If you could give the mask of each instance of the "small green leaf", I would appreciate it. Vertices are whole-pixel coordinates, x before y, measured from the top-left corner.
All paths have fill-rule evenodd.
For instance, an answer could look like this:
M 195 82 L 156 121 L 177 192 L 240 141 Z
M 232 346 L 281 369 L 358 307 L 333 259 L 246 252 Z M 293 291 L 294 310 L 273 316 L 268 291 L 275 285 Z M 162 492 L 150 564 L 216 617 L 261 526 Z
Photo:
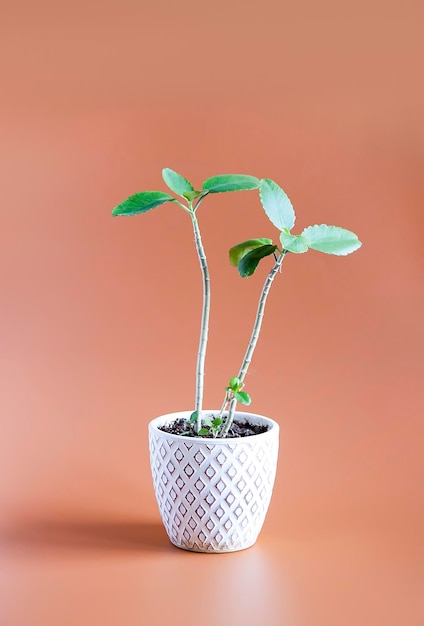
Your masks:
M 223 421 L 221 418 L 215 418 L 212 422 L 212 426 L 215 428 L 221 426 L 221 425 Z
M 339 227 L 322 224 L 308 227 L 303 230 L 302 235 L 311 249 L 317 250 L 328 254 L 339 255 L 347 255 L 357 250 L 362 244 L 359 240 L 356 234 L 348 230 Z
M 305 253 L 308 249 L 308 245 L 303 235 L 293 235 L 283 231 L 280 235 L 281 242 L 284 249 L 294 253 Z
M 240 377 L 235 376 L 231 378 L 229 382 L 229 388 L 226 388 L 233 391 L 237 391 L 239 390 L 242 383 L 241 382 L 239 378 Z
M 241 391 L 234 393 L 234 396 L 237 400 L 239 402 L 242 404 L 246 405 L 246 406 L 251 404 L 251 398 L 248 393 Z
M 263 245 L 272 245 L 272 240 L 265 238 L 260 238 L 256 239 L 252 239 L 241 243 L 231 248 L 229 252 L 230 263 L 234 266 L 238 266 L 239 263 L 242 257 L 252 250 L 259 247 Z
M 127 215 L 134 215 L 146 212 L 156 207 L 169 201 L 174 201 L 173 197 L 166 193 L 155 191 L 138 192 L 131 196 L 115 207 L 112 211 L 112 216 Z
M 204 436 L 209 434 L 209 429 L 207 428 L 201 428 L 198 433 L 200 436 Z
M 263 245 L 255 249 L 243 256 L 238 265 L 238 269 L 240 276 L 245 277 L 251 276 L 255 271 L 261 259 L 274 253 L 278 246 L 272 245 Z
M 261 202 L 266 214 L 272 223 L 281 231 L 285 229 L 290 231 L 293 227 L 295 222 L 295 213 L 291 202 L 285 192 L 273 181 L 269 179 L 263 179 L 260 183 L 259 193 Z
M 191 191 L 183 192 L 182 196 L 191 202 L 193 200 L 201 196 L 206 195 L 207 192 L 204 190 L 195 190 Z
M 236 175 L 231 174 L 227 175 L 218 175 L 205 180 L 202 186 L 204 190 L 207 190 L 211 193 L 227 192 L 231 191 L 250 190 L 258 188 L 260 183 L 259 179 L 255 177 L 247 175 Z
M 169 168 L 164 168 L 162 171 L 162 176 L 164 181 L 169 188 L 175 193 L 183 197 L 185 193 L 195 191 L 191 183 L 181 175 Z
M 210 427 L 212 424 L 212 419 L 208 417 L 204 419 L 204 423 L 208 426 Z
M 192 423 L 196 422 L 198 418 L 198 411 L 194 411 L 190 416 L 189 421 Z

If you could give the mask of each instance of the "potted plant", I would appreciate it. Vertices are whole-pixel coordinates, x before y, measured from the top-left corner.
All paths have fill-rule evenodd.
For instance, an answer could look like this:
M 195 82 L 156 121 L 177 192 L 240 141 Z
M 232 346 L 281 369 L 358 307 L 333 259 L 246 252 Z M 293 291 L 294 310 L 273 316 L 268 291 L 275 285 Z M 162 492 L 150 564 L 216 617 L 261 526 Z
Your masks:
M 167 167 L 162 173 L 164 181 L 174 195 L 159 191 L 145 191 L 132 195 L 113 209 L 112 215 L 125 216 L 141 214 L 170 201 L 182 209 L 190 216 L 203 283 L 203 299 L 200 337 L 196 370 L 195 401 L 193 409 L 156 417 L 149 424 L 150 461 L 155 492 L 163 522 L 171 542 L 177 547 L 198 552 L 220 553 L 245 549 L 254 544 L 263 524 L 270 500 L 277 467 L 279 426 L 274 420 L 257 414 L 236 411 L 237 402 L 247 406 L 252 402 L 244 388 L 245 380 L 259 336 L 269 291 L 287 255 L 304 253 L 310 249 L 339 256 L 350 254 L 362 245 L 353 231 L 323 224 L 311 226 L 296 235 L 291 232 L 295 223 L 294 209 L 287 195 L 274 181 L 245 175 L 220 175 L 207 179 L 198 190 L 185 178 Z M 207 197 L 219 193 L 259 189 L 260 202 L 267 216 L 279 232 L 279 243 L 267 238 L 256 238 L 235 245 L 229 252 L 229 259 L 243 277 L 252 276 L 262 259 L 273 259 L 260 295 L 251 335 L 238 373 L 229 379 L 220 410 L 203 410 L 204 368 L 207 344 L 210 307 L 210 275 L 197 217 L 198 209 Z

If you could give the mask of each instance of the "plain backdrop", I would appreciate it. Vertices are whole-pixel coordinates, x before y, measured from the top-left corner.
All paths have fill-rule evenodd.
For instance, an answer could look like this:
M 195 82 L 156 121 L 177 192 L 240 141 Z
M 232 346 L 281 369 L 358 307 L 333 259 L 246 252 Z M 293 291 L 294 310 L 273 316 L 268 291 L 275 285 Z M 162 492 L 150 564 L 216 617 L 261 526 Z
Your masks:
M 2 626 L 113 625 L 216 623 L 301 626 L 422 624 L 418 584 L 422 564 L 423 490 L 423 272 L 423 169 L 422 6 L 418 1 L 297 2 L 218 0 L 213 3 L 120 0 L 60 2 L 23 0 L 3 5 L 1 25 L 1 175 L 1 390 L 0 488 L 4 559 L 0 572 L 0 622 Z M 174 205 L 165 205 L 141 217 L 112 218 L 111 209 L 130 194 L 147 189 L 165 190 L 161 168 L 172 167 L 200 187 L 202 180 L 219 173 L 242 173 L 275 179 L 290 196 L 297 213 L 296 233 L 314 223 L 336 224 L 355 231 L 364 244 L 359 252 L 342 259 L 313 252 L 288 258 L 271 291 L 262 333 L 245 388 L 254 399 L 250 409 L 280 421 L 281 453 L 273 504 L 257 547 L 245 553 L 221 558 L 194 556 L 170 548 L 163 536 L 151 485 L 146 435 L 148 421 L 159 414 L 192 408 L 202 285 L 189 217 Z M 244 281 L 228 263 L 228 248 L 246 238 L 279 236 L 259 205 L 256 191 L 208 197 L 198 213 L 212 279 L 212 311 L 206 371 L 205 407 L 220 407 L 227 380 L 237 372 L 249 334 L 266 268 Z M 213 612 L 186 591 L 198 580 Z M 222 603 L 228 585 L 234 588 L 235 601 Z

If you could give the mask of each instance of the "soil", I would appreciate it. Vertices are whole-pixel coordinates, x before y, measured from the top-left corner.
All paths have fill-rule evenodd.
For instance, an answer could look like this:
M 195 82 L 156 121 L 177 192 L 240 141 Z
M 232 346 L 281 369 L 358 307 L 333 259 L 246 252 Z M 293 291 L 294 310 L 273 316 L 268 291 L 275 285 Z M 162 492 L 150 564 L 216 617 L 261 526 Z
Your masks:
M 266 425 L 252 424 L 246 421 L 237 421 L 235 419 L 226 437 L 227 438 L 238 438 L 251 436 L 263 433 L 268 431 L 268 427 Z M 169 424 L 159 427 L 160 430 L 167 433 L 177 435 L 183 435 L 189 437 L 198 437 L 193 428 L 191 423 L 188 420 L 180 418 Z M 213 438 L 212 434 L 208 434 L 201 438 Z

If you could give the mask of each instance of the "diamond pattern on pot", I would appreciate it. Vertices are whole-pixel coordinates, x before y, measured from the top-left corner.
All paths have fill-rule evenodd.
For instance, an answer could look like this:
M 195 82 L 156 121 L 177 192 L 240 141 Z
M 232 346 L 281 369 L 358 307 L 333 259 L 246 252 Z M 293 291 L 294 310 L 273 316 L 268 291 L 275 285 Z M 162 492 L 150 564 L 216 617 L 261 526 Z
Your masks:
M 278 448 L 278 427 L 263 434 L 236 440 L 189 440 L 183 437 L 171 436 L 157 429 L 150 428 L 149 435 L 151 466 L 155 492 L 163 522 L 171 542 L 176 546 L 193 551 L 208 552 L 218 552 L 239 550 L 253 545 L 263 524 L 270 500 L 275 477 Z

